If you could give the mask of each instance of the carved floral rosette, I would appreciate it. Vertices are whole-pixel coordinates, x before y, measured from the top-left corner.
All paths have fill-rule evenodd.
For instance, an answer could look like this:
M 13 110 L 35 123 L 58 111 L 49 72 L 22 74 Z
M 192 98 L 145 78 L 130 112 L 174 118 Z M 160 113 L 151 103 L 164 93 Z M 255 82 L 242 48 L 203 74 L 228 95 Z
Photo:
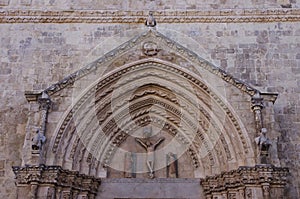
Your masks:
M 211 198 L 216 199 L 225 197 L 226 198 L 236 198 L 234 199 L 249 198 L 267 198 L 271 193 L 275 193 L 277 198 L 283 198 L 283 190 L 286 183 L 286 179 L 289 172 L 288 168 L 284 168 L 276 167 L 272 165 L 257 165 L 253 167 L 245 166 L 240 167 L 236 170 L 225 172 L 215 176 L 211 176 L 207 177 L 201 181 L 206 198 Z

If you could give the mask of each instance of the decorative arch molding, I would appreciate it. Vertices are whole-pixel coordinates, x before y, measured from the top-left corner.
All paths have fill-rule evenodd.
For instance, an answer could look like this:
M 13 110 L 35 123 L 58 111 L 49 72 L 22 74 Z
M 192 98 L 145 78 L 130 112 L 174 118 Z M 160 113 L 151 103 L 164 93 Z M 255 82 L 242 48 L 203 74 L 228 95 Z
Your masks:
M 186 147 L 184 152 L 195 172 L 200 172 L 201 182 L 206 198 L 252 198 L 256 196 L 268 198 L 273 191 L 277 195 L 282 196 L 288 170 L 284 168 L 279 168 L 266 164 L 253 166 L 257 163 L 255 150 L 248 131 L 237 113 L 237 109 L 233 107 L 208 79 L 209 74 L 217 80 L 217 84 L 221 82 L 240 92 L 244 99 L 248 100 L 255 117 L 253 121 L 256 132 L 260 134 L 263 126 L 261 111 L 266 101 L 271 102 L 276 100 L 277 94 L 263 93 L 212 65 L 184 47 L 171 40 L 158 32 L 153 28 L 146 32 L 134 38 L 90 64 L 49 87 L 41 93 L 26 93 L 28 101 L 37 101 L 41 108 L 39 115 L 42 128 L 37 136 L 52 135 L 52 139 L 47 141 L 38 151 L 30 150 L 33 159 L 31 167 L 25 162 L 24 167 L 14 167 L 19 190 L 24 190 L 35 198 L 40 196 L 45 197 L 79 197 L 95 198 L 99 190 L 101 173 L 110 162 L 116 157 L 116 150 L 133 138 L 136 131 L 149 125 L 159 129 L 162 134 Z M 75 101 L 65 112 L 60 122 L 56 126 L 56 130 L 46 133 L 47 116 L 51 103 L 51 97 L 63 89 L 77 89 L 76 81 L 87 80 L 91 76 L 95 77 L 84 89 L 77 92 Z M 31 134 L 29 129 L 27 139 Z M 58 166 L 43 166 L 48 165 L 60 165 Z M 137 179 L 128 179 L 132 182 Z M 41 195 L 42 191 L 48 194 Z
M 129 115 L 118 116 L 115 114 L 122 112 L 123 102 L 119 100 L 121 103 L 116 106 L 116 110 L 112 112 L 106 107 L 111 107 L 111 96 L 115 88 L 121 85 L 117 84 L 121 77 L 126 77 L 124 83 L 139 81 L 146 83 L 138 86 L 143 86 L 151 85 L 151 81 L 146 82 L 145 78 L 151 75 L 151 78 L 164 78 L 162 85 L 156 85 L 152 83 L 151 87 L 156 89 L 143 89 L 132 94 L 130 101 L 137 102 L 144 97 L 144 102 L 148 100 L 153 104 L 159 104 L 165 107 L 171 113 L 178 116 L 193 128 L 192 122 L 187 119 L 193 117 L 193 111 L 189 110 L 188 106 L 179 105 L 178 100 L 187 101 L 193 109 L 199 109 L 199 121 L 200 133 L 196 138 L 203 141 L 208 140 L 206 133 L 210 127 L 220 138 L 218 145 L 222 146 L 218 151 L 225 154 L 227 160 L 233 159 L 233 163 L 228 168 L 246 164 L 244 160 L 238 160 L 243 157 L 237 155 L 238 151 L 242 151 L 244 157 L 252 158 L 254 164 L 254 155 L 247 133 L 231 107 L 225 102 L 210 88 L 197 77 L 196 77 L 188 71 L 168 62 L 152 58 L 149 58 L 123 66 L 96 81 L 77 101 L 69 110 L 68 114 L 64 118 L 56 132 L 50 148 L 49 147 L 48 154 L 53 153 L 60 158 L 49 164 L 70 165 L 66 167 L 70 169 L 78 163 L 72 163 L 72 158 L 77 150 L 85 158 L 75 157 L 79 160 L 89 162 L 91 158 L 87 150 L 77 148 L 81 136 L 85 136 L 84 139 L 90 140 L 94 139 L 101 140 L 101 133 L 97 132 L 98 123 L 100 123 L 101 129 L 104 133 L 102 138 L 108 138 L 113 143 L 120 139 L 123 134 L 112 121 L 116 118 L 120 118 L 125 123 L 129 122 L 121 118 L 125 118 Z M 178 99 L 172 90 L 171 84 L 180 85 L 179 90 L 187 92 L 193 92 L 199 104 L 193 107 L 188 94 L 182 93 L 177 93 Z M 200 161 L 199 157 L 195 158 L 197 153 L 193 146 L 190 151 L 190 156 L 194 161 L 194 165 L 198 165 Z M 223 115 L 227 124 L 227 128 L 223 127 L 222 121 L 212 111 L 212 107 Z M 148 114 L 141 105 L 134 108 L 140 112 L 135 114 L 138 117 Z M 210 149 L 209 156 L 210 161 L 214 163 L 218 156 L 214 151 L 213 155 Z M 107 145 L 108 149 L 103 149 L 104 157 L 108 154 L 112 155 L 114 150 Z M 172 123 L 178 130 L 178 121 L 169 118 L 167 121 Z M 234 133 L 239 138 L 238 142 L 232 141 L 231 134 Z M 184 84 L 177 79 L 190 83 L 190 88 L 183 88 Z M 100 137 L 96 137 L 86 132 L 96 132 Z M 113 99 L 117 99 L 125 94 L 121 92 Z M 136 91 L 134 87 L 125 91 L 127 92 Z M 179 107 L 183 109 L 185 113 L 180 115 Z M 129 74 L 136 74 L 131 79 Z M 169 74 L 162 77 L 163 72 Z M 210 147 L 206 144 L 206 150 Z M 152 71 L 148 75 L 147 71 Z M 74 122 L 74 117 L 78 118 Z M 110 134 L 106 135 L 107 130 Z M 229 130 L 234 131 L 229 133 Z M 97 124 L 96 126 L 90 125 Z M 182 98 L 181 96 L 187 96 Z M 122 138 L 121 140 L 127 140 Z
M 145 51 L 143 44 L 150 42 L 154 44 L 153 50 L 159 51 L 163 46 L 172 52 L 173 52 L 192 63 L 192 65 L 202 68 L 222 79 L 226 82 L 233 85 L 242 91 L 247 93 L 252 96 L 259 91 L 250 85 L 236 78 L 229 74 L 225 71 L 217 67 L 200 57 L 195 53 L 186 48 L 153 29 L 149 29 L 149 30 L 121 45 L 115 49 L 107 53 L 102 57 L 89 64 L 85 67 L 73 73 L 66 77 L 62 80 L 52 85 L 46 89 L 44 91 L 51 95 L 61 90 L 70 85 L 73 85 L 75 81 L 95 71 L 101 67 L 105 65 L 110 64 L 118 58 L 123 56 L 131 50 Z M 193 67 L 186 67 L 191 72 L 196 74 L 199 72 Z M 123 57 L 125 60 L 127 59 Z M 109 68 L 107 72 L 109 72 Z

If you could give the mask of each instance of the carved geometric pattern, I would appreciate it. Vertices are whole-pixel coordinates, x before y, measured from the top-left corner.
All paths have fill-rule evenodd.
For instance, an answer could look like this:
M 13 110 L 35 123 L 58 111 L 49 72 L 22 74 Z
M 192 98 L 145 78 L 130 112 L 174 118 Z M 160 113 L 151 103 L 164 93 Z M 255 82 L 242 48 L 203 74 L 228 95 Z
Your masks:
M 99 178 L 94 177 L 81 174 L 77 171 L 64 170 L 59 166 L 47 166 L 42 165 L 38 166 L 16 167 L 12 167 L 16 176 L 17 182 L 17 186 L 24 186 L 33 183 L 37 183 L 40 185 L 59 188 L 59 187 L 63 187 L 68 190 L 69 195 L 73 190 L 75 192 L 88 194 L 92 195 L 96 195 L 98 191 L 98 188 L 101 182 Z
M 206 86 L 199 81 L 187 74 L 180 71 L 176 69 L 176 70 L 164 65 L 154 62 L 150 62 L 146 64 L 148 65 L 143 64 L 131 68 L 136 69 L 139 67 L 146 66 L 156 67 L 162 69 L 164 68 L 170 70 L 175 70 L 178 74 L 182 74 L 186 78 L 190 80 L 193 80 L 195 84 L 196 83 L 206 92 L 218 103 L 220 107 L 222 107 L 236 128 L 235 128 L 237 131 L 240 137 L 246 153 L 248 152 L 248 148 L 245 140 L 243 137 L 241 129 L 238 123 L 231 112 L 223 102 L 219 99 L 217 95 L 216 95 Z M 67 120 L 72 118 L 74 111 L 75 113 L 84 101 L 93 95 L 96 88 L 92 88 L 73 108 L 72 112 L 70 112 L 66 119 L 63 123 L 58 133 L 56 140 L 54 144 L 53 150 L 56 151 L 57 146 L 58 146 L 61 135 L 64 131 L 63 129 L 66 127 L 69 121 Z M 108 81 L 106 79 L 100 82 L 108 83 L 114 80 L 110 77 Z M 104 85 L 100 83 L 97 85 L 99 89 L 100 88 L 104 86 Z M 118 76 L 122 74 L 120 71 L 116 77 L 115 75 L 112 77 L 118 78 Z M 114 126 L 116 124 L 111 123 L 107 124 L 110 126 Z M 102 129 L 107 132 L 108 126 Z M 109 93 L 112 91 L 108 91 L 101 95 L 106 95 L 104 94 Z M 215 128 L 217 128 L 217 124 L 213 124 Z M 222 143 L 225 143 L 223 138 L 220 139 L 222 139 Z M 128 69 L 123 70 L 127 71 L 131 69 L 126 68 Z M 201 108 L 200 106 L 200 110 L 200 111 L 204 111 Z M 94 106 L 94 104 L 90 104 L 90 106 Z M 88 106 L 85 110 L 89 110 Z M 207 117 L 210 115 L 206 113 Z M 218 131 L 220 136 L 222 134 Z M 96 100 L 100 100 L 98 97 Z
M 232 171 L 228 172 L 224 172 L 221 174 L 215 176 L 211 176 L 207 177 L 201 181 L 202 187 L 203 185 L 204 192 L 207 197 L 213 195 L 219 194 L 233 190 L 246 189 L 246 198 L 252 198 L 251 188 L 259 188 L 263 190 L 264 185 L 267 184 L 267 187 L 273 187 L 277 189 L 283 189 L 287 182 L 287 176 L 289 172 L 288 168 L 277 167 L 270 165 L 257 165 L 254 167 L 250 167 L 244 166 Z M 230 193 L 227 195 L 233 195 L 239 192 L 234 193 Z
M 122 134 L 115 134 L 120 132 L 114 120 L 108 120 L 112 115 L 106 107 L 110 107 L 111 94 L 114 86 L 111 83 L 116 81 L 123 74 L 121 69 L 115 74 L 101 81 L 87 92 L 75 105 L 66 117 L 57 133 L 57 135 L 52 150 L 56 152 L 59 144 L 62 148 L 60 149 L 60 153 L 66 151 L 69 144 L 67 143 L 72 143 L 69 149 L 71 152 L 68 157 L 73 159 L 75 150 L 80 154 L 84 153 L 83 149 L 77 149 L 70 139 L 77 140 L 72 138 L 75 127 L 71 125 L 73 115 L 81 108 L 83 103 L 85 105 L 80 117 L 84 117 L 85 121 L 89 121 L 76 126 L 76 131 L 84 132 L 85 139 L 89 142 L 92 136 L 91 132 L 95 132 L 96 130 L 87 131 L 89 124 L 94 122 L 98 119 L 94 117 L 94 114 L 89 114 L 91 107 L 96 106 L 96 110 L 101 111 L 96 114 L 102 117 L 99 118 L 101 125 L 104 125 L 102 130 L 110 134 L 111 142 L 118 145 L 126 139 Z M 161 70 L 171 71 L 182 76 L 190 82 L 193 82 L 193 89 L 197 91 L 197 97 L 202 98 L 204 93 L 210 97 L 213 102 L 218 104 L 219 108 L 225 113 L 239 135 L 246 154 L 248 150 L 247 144 L 240 126 L 239 125 L 230 109 L 222 102 L 217 95 L 212 92 L 209 88 L 200 81 L 190 75 L 175 68 L 153 61 L 149 61 L 148 63 L 141 63 L 132 67 L 122 69 L 126 72 L 132 72 L 142 67 L 150 67 Z M 211 119 L 211 115 L 203 108 L 200 106 L 198 109 L 204 117 L 201 121 L 200 127 L 205 128 L 200 132 L 206 132 L 205 129 L 208 123 L 215 129 L 220 138 L 222 150 L 219 150 L 220 153 L 225 152 L 227 160 L 231 159 L 232 157 L 230 150 L 223 134 L 214 120 Z M 134 100 L 146 95 L 154 95 L 164 99 L 175 105 L 179 103 L 174 98 L 160 90 L 155 90 L 148 89 L 135 93 L 130 100 Z M 102 147 L 107 146 L 106 151 L 102 156 L 105 160 L 108 163 L 116 150 L 116 146 L 103 144 L 104 139 L 100 137 L 97 137 L 97 143 L 94 144 L 95 147 Z M 148 98 L 148 101 L 151 100 L 151 104 L 159 104 L 172 112 L 179 117 L 187 119 L 182 113 L 168 104 L 165 104 L 160 101 L 152 101 L 154 100 Z M 195 147 L 195 149 L 188 151 L 193 161 L 194 166 L 198 167 L 199 163 Z M 147 114 L 141 109 L 132 107 L 140 105 L 132 104 L 129 109 L 141 111 L 139 112 L 141 113 L 135 112 L 137 118 L 141 114 Z M 208 149 L 209 164 L 214 166 L 214 156 Z M 210 148 L 205 144 L 205 139 L 199 131 L 197 135 L 198 135 L 205 148 Z M 114 118 L 125 118 L 121 111 L 118 115 L 114 115 Z M 103 151 L 98 148 L 92 148 L 92 151 Z M 98 136 L 108 137 L 105 134 L 98 133 Z M 74 163 L 82 159 L 82 157 L 78 157 Z M 176 120 L 169 118 L 170 122 L 172 119 L 176 124 Z M 120 104 L 117 106 L 121 107 L 124 105 Z M 179 85 L 180 85 L 180 82 L 174 82 Z M 193 123 L 189 126 L 193 128 Z M 172 78 L 168 81 L 174 81 Z M 144 104 L 146 102 L 138 102 Z M 96 100 L 90 100 L 94 98 Z
M 157 22 L 160 23 L 253 23 L 257 23 L 261 22 L 265 23 L 272 22 L 295 22 L 300 21 L 300 10 L 296 8 L 297 9 L 242 9 L 220 10 L 214 10 L 204 11 L 200 10 L 176 11 L 154 11 L 153 13 Z M 148 14 L 148 11 L 117 11 L 85 10 L 75 11 L 77 10 L 59 11 L 23 10 L 0 11 L 0 23 L 144 23 L 145 19 Z

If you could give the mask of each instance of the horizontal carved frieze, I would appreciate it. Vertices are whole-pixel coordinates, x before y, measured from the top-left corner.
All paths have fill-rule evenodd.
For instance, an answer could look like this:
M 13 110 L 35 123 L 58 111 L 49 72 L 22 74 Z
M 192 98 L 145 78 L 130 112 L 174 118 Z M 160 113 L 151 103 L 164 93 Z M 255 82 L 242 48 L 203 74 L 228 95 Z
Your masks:
M 37 183 L 41 185 L 44 184 L 50 185 L 50 184 L 62 187 L 66 187 L 71 188 L 75 190 L 79 190 L 88 192 L 96 194 L 101 181 L 100 179 L 92 176 L 88 176 L 80 173 L 76 171 L 71 171 L 62 169 L 62 167 L 58 166 L 49 166 L 41 165 L 39 166 L 13 167 L 13 170 L 16 176 L 17 185 L 21 185 L 33 183 Z
M 201 183 L 203 187 L 205 195 L 215 194 L 230 190 L 237 190 L 240 188 L 244 188 L 249 186 L 256 187 L 254 186 L 261 187 L 264 185 L 282 187 L 286 186 L 287 180 L 287 176 L 289 172 L 288 168 L 276 167 L 272 165 L 257 165 L 253 167 L 247 166 L 243 166 L 239 167 L 239 169 L 227 172 L 223 172 L 223 173 L 219 175 L 206 177 L 205 179 L 202 179 Z
M 206 10 L 164 11 L 153 11 L 154 15 L 158 23 L 253 23 L 284 22 L 295 22 L 300 21 L 300 9 L 288 9 L 237 9 L 215 10 Z M 0 13 L 0 23 L 144 23 L 145 19 L 148 14 L 148 11 L 119 11 L 79 10 L 51 11 L 30 10 L 2 10 Z

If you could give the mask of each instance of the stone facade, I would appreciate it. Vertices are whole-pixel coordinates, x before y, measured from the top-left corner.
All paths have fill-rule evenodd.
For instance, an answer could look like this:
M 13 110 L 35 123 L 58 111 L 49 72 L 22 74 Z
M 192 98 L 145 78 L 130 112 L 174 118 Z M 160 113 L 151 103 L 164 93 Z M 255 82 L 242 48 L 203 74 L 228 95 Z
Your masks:
M 202 127 L 214 127 L 215 132 L 224 132 L 224 138 L 217 141 L 217 147 L 201 159 L 196 153 L 197 145 L 187 151 L 178 161 L 179 177 L 202 178 L 203 193 L 210 197 L 221 197 L 223 193 L 229 198 L 243 190 L 245 198 L 257 198 L 268 197 L 263 190 L 268 185 L 270 193 L 285 198 L 298 198 L 300 189 L 299 156 L 300 151 L 299 138 L 299 113 L 300 35 L 299 2 L 291 0 L 250 1 L 246 3 L 231 0 L 223 1 L 109 1 L 68 1 L 0 0 L 1 43 L 0 78 L 1 83 L 0 124 L 0 192 L 2 198 L 17 198 L 16 182 L 23 193 L 29 193 L 38 182 L 42 188 L 32 194 L 43 194 L 54 182 L 43 182 L 38 180 L 20 181 L 22 173 L 39 172 L 66 173 L 70 175 L 95 180 L 108 177 L 108 169 L 104 168 L 79 146 L 83 144 L 72 135 L 72 127 L 82 119 L 78 117 L 73 124 L 68 119 L 70 108 L 86 96 L 86 88 L 91 88 L 101 77 L 106 78 L 115 71 L 134 62 L 137 76 L 142 78 L 142 73 L 138 73 L 138 67 L 151 62 L 150 67 L 159 74 L 163 75 L 162 69 L 168 71 L 183 70 L 183 77 L 193 81 L 196 96 L 202 96 L 201 100 L 212 107 L 216 115 L 210 120 L 203 119 Z M 259 136 L 261 127 L 267 128 L 267 136 L 271 141 L 267 162 L 273 165 L 254 166 L 262 161 L 254 139 Z M 133 94 L 140 97 L 151 95 L 143 91 L 151 91 L 153 96 L 146 100 L 163 99 L 162 94 L 167 93 L 165 107 L 173 106 L 182 95 L 172 96 L 172 92 L 151 87 L 143 88 Z M 155 10 L 154 14 L 157 24 L 154 31 L 159 34 L 141 36 L 150 29 L 143 24 L 150 10 Z M 32 149 L 32 140 L 38 131 L 47 138 L 41 151 Z M 212 189 L 231 176 L 235 176 L 234 186 L 227 188 L 223 185 L 217 190 Z M 114 142 L 123 148 L 127 147 L 123 134 L 116 134 Z M 168 142 L 176 131 L 170 127 L 162 130 L 162 134 Z M 240 182 L 248 171 L 260 184 Z M 106 97 L 100 84 L 101 80 L 93 93 L 99 100 Z M 98 121 L 107 121 L 102 116 L 108 113 L 98 103 L 97 110 Z M 269 174 L 271 180 L 261 181 L 257 178 L 261 172 Z M 124 172 L 110 171 L 114 178 L 124 177 Z M 148 117 L 135 121 L 141 126 L 146 126 Z M 166 169 L 156 171 L 157 177 L 166 177 Z M 206 94 L 205 85 L 217 94 Z M 177 79 L 176 72 L 173 76 L 169 74 L 164 78 Z M 135 114 L 140 114 L 144 109 L 139 105 Z M 174 115 L 178 110 L 169 107 L 168 111 Z M 224 124 L 224 130 L 219 123 L 213 124 L 214 118 Z M 110 148 L 104 148 L 103 154 L 110 155 Z M 133 42 L 128 46 L 122 46 L 123 42 Z M 193 121 L 187 113 L 186 122 Z M 139 64 L 135 62 L 143 59 L 148 61 Z M 29 183 L 33 184 L 32 188 L 22 186 Z M 139 174 L 138 178 L 147 178 L 147 175 Z M 47 165 L 37 167 L 28 165 L 38 165 L 41 163 Z M 135 152 L 142 152 L 143 148 L 137 148 Z M 161 124 L 157 117 L 156 122 L 159 128 Z M 140 102 L 137 96 L 133 101 Z M 69 170 L 74 170 L 81 173 L 73 173 Z M 112 162 L 119 159 L 111 157 Z M 141 38 L 134 44 L 136 37 Z M 113 54 L 104 54 L 113 50 Z M 52 102 L 47 101 L 47 94 Z M 84 135 L 81 130 L 77 135 Z M 81 128 L 85 130 L 92 130 L 85 127 Z M 183 67 L 177 69 L 174 65 Z M 247 187 L 251 187 L 251 194 Z

